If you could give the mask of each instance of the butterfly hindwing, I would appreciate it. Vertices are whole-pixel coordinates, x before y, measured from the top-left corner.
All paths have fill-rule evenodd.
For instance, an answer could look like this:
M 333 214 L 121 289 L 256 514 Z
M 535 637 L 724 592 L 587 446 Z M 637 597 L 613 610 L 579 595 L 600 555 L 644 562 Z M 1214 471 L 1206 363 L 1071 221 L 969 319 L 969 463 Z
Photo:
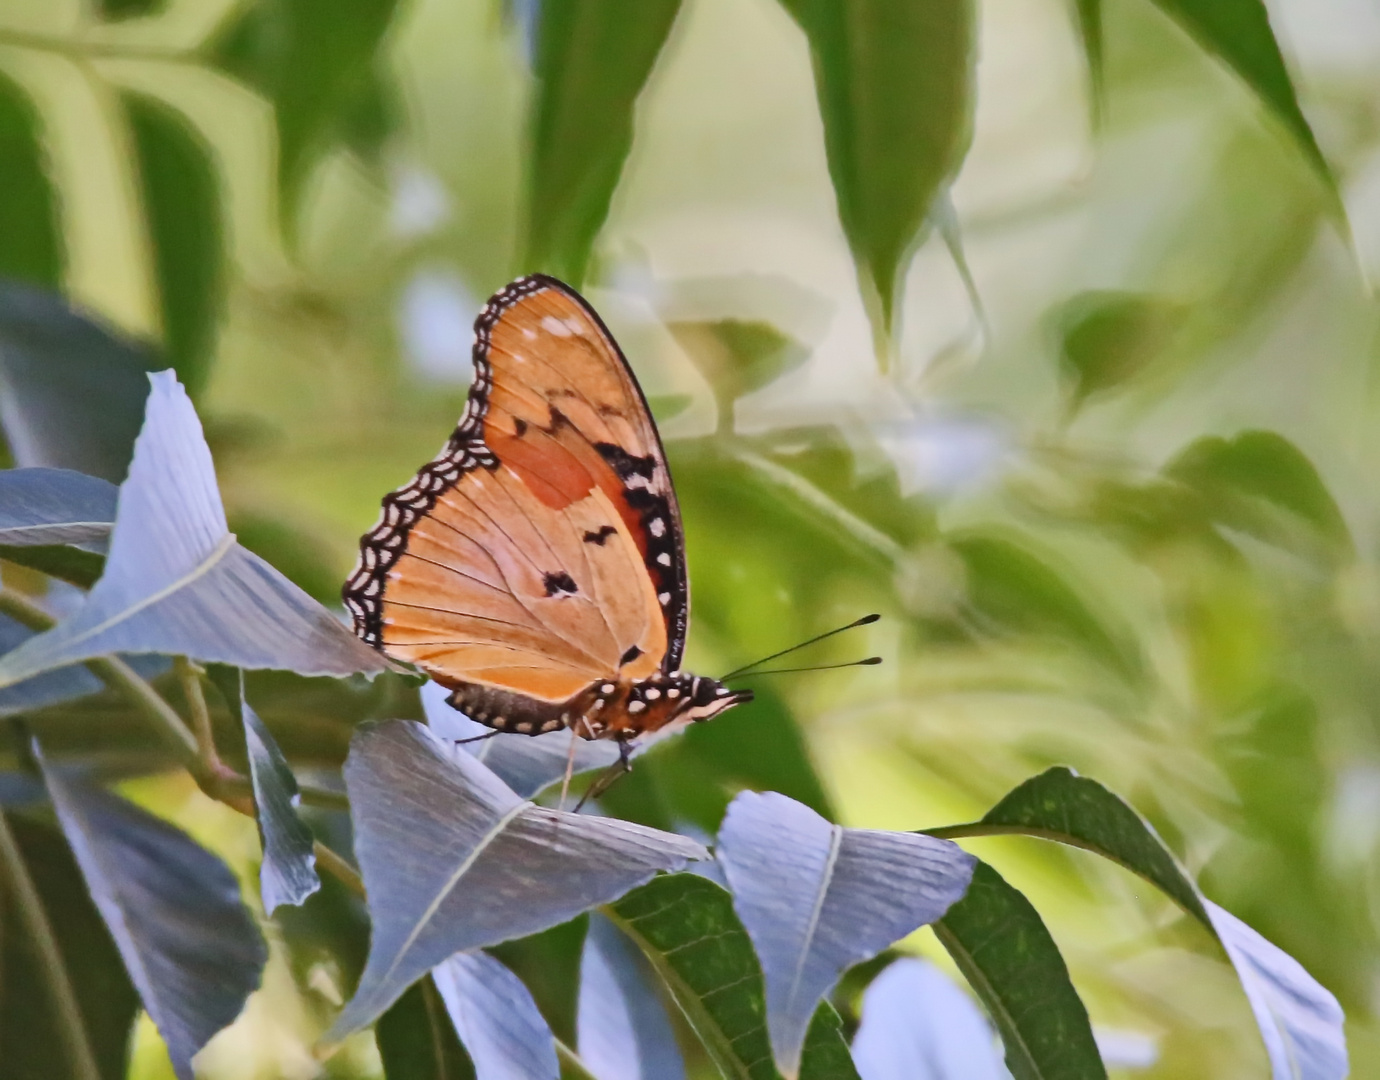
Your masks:
M 361 541 L 361 560 L 344 593 L 361 637 L 399 659 L 411 660 L 446 686 L 479 685 L 537 703 L 562 701 L 599 680 L 620 676 L 634 680 L 679 666 L 689 608 L 680 520 L 664 455 L 643 397 L 612 337 L 581 298 L 553 279 L 531 276 L 496 294 L 476 323 L 475 376 L 464 418 L 445 448 L 410 484 L 385 498 L 380 523 Z

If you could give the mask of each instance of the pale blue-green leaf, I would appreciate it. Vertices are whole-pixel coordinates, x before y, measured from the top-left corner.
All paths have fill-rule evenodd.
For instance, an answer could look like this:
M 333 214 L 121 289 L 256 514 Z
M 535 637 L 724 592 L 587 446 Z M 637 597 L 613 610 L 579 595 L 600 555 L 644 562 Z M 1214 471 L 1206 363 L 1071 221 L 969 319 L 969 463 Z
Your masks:
M 449 956 L 541 931 L 618 897 L 662 870 L 678 870 L 690 860 L 708 857 L 702 845 L 685 838 L 618 820 L 551 811 L 522 800 L 483 764 L 468 754 L 457 754 L 422 724 L 398 721 L 360 729 L 354 737 L 344 771 L 355 828 L 355 851 L 366 887 L 373 928 L 369 956 L 357 992 L 334 1025 L 331 1037 L 339 1038 L 372 1021 L 414 981 Z
M 929 961 L 906 957 L 891 964 L 870 984 L 864 995 L 861 1022 L 852 1045 L 852 1054 L 862 1080 L 1009 1080 L 1010 1076 L 1002 1060 L 995 1035 L 978 1005 L 960 988 Z
M 66 469 L 38 468 L 20 468 L 0 472 L 0 545 L 27 546 L 34 545 L 73 544 L 91 551 L 104 552 L 115 515 L 118 489 L 108 481 Z
M 180 654 L 251 669 L 285 669 L 312 676 L 384 671 L 387 662 L 350 633 L 325 609 L 265 562 L 240 546 L 227 528 L 211 458 L 193 405 L 171 371 L 150 375 L 153 387 L 128 478 L 122 486 L 106 569 L 80 608 L 69 618 L 0 659 L 0 688 L 47 670 L 113 652 Z
M 1274 1080 L 1339 1080 L 1347 1075 L 1348 1061 L 1341 1009 L 1334 996 L 1314 980 L 1297 962 L 1231 915 L 1205 899 L 1151 826 L 1126 803 L 1099 783 L 1058 766 L 1028 780 L 1009 792 L 978 824 L 933 831 L 953 835 L 979 835 L 985 833 L 1024 833 L 1085 848 L 1119 863 L 1161 889 L 1217 936 L 1240 978 L 1270 1058 Z
M 115 795 L 43 762 L 41 748 L 33 743 L 54 808 L 90 892 L 110 932 L 145 1007 L 165 1041 L 178 1080 L 193 1080 L 192 1058 L 215 1034 L 235 1020 L 249 994 L 257 988 L 268 953 L 254 920 L 241 901 L 238 883 L 227 865 L 176 828 Z
M 581 963 L 577 1028 L 578 1048 L 582 1059 L 600 1080 L 684 1080 L 685 1068 L 672 1027 L 657 991 L 649 962 L 635 946 L 603 916 L 591 916 Z
M 118 483 L 124 479 L 140 424 L 148 391 L 147 373 L 153 359 L 145 347 L 126 340 L 91 317 L 78 312 L 56 293 L 11 283 L 0 283 L 0 420 L 17 465 L 69 468 Z
M 457 954 L 436 967 L 431 974 L 460 1039 L 473 1064 L 477 1080 L 557 1080 L 560 1072 L 552 1033 L 523 982 L 500 962 L 482 952 Z
M 774 1056 L 783 1072 L 793 1077 L 798 1069 L 801 1049 L 816 1005 L 847 967 L 873 956 L 913 930 L 939 919 L 967 888 L 976 860 L 951 843 L 914 843 L 916 834 L 844 828 L 833 825 L 805 806 L 780 794 L 743 792 L 731 804 L 719 832 L 717 856 L 725 868 L 737 912 L 759 955 L 766 982 L 768 1021 Z
M 441 740 L 451 742 L 480 760 L 521 797 L 530 798 L 564 777 L 570 759 L 572 733 L 560 731 L 533 736 L 510 733 L 492 734 L 493 730 L 472 720 L 445 702 L 450 691 L 433 682 L 428 682 L 420 691 L 428 725 Z M 574 753 L 573 774 L 612 765 L 619 759 L 618 745 L 610 741 L 591 741 L 577 738 Z
M 263 852 L 260 873 L 261 896 L 265 912 L 271 916 L 280 905 L 298 906 L 320 888 L 321 882 L 316 870 L 312 833 L 297 813 L 300 793 L 296 778 L 271 732 L 243 697 L 241 689 L 241 711 Z

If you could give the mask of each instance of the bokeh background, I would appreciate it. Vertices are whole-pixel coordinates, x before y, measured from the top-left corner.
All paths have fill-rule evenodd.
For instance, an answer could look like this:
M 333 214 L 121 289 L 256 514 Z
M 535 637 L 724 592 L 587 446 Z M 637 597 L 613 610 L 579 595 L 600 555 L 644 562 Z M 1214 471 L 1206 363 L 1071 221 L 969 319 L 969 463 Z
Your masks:
M 695 605 L 688 667 L 714 674 L 873 610 L 884 621 L 819 649 L 821 662 L 879 652 L 883 667 L 760 681 L 760 700 L 651 755 L 606 801 L 612 813 L 710 833 L 737 786 L 776 787 L 855 825 L 908 829 L 974 819 L 1020 779 L 1063 762 L 1115 789 L 1152 820 L 1215 899 L 1295 956 L 1344 1003 L 1355 1076 L 1380 1074 L 1380 392 L 1373 279 L 1380 270 L 1380 10 L 1365 0 L 1272 0 L 1268 9 L 1345 211 L 1284 123 L 1150 0 L 1107 0 L 1102 104 L 1095 107 L 1072 2 L 989 0 L 979 10 L 971 146 L 899 286 L 894 337 L 879 334 L 839 219 L 805 34 L 777 0 L 685 0 L 638 103 L 631 151 L 585 276 L 585 292 L 621 340 L 657 411 L 682 499 Z M 473 320 L 487 295 L 522 271 L 530 211 L 533 5 L 476 0 L 0 0 L 0 275 L 57 289 L 119 330 L 160 344 L 194 395 L 207 429 L 234 529 L 245 543 L 331 604 L 380 502 L 441 445 L 464 406 Z M 1243 995 L 1202 931 L 1120 869 L 1033 840 L 974 843 L 1046 916 L 1122 1076 L 1246 1079 L 1267 1069 Z M 207 1078 L 375 1076 L 367 1036 L 323 1065 L 310 1052 L 334 993 L 329 972 L 293 964 L 280 940 L 263 990 L 202 1058 Z M 253 827 L 175 778 L 136 782 L 131 793 L 187 826 L 251 879 L 258 851 Z M 319 716 L 301 696 L 261 707 L 292 754 L 341 753 L 353 716 Z M 131 1069 L 137 1080 L 170 1076 L 150 1024 L 143 1024 Z M 939 957 L 925 931 L 908 943 Z

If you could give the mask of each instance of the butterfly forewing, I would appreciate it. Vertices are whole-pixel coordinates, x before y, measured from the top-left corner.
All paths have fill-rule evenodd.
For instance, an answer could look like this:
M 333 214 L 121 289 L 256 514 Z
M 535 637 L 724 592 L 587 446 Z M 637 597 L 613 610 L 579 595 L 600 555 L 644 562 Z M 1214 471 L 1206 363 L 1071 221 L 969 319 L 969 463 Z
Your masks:
M 678 666 L 689 612 L 680 524 L 664 454 L 643 398 L 610 334 L 581 299 L 552 278 L 522 278 L 494 297 L 476 323 L 475 376 L 464 418 L 444 450 L 410 484 L 385 498 L 382 520 L 361 542 L 361 562 L 346 586 L 345 597 L 361 637 L 395 657 L 416 663 L 444 685 L 486 685 L 540 701 L 561 702 L 603 678 L 640 679 Z

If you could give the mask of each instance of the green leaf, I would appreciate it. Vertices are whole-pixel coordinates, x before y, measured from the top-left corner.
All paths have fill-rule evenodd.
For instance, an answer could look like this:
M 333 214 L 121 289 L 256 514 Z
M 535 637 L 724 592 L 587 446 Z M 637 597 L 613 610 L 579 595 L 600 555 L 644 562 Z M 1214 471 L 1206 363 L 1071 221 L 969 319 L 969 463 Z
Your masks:
M 585 914 L 575 919 L 527 937 L 497 944 L 486 950 L 516 974 L 529 989 L 539 1009 L 556 1036 L 569 1046 L 576 1043 L 576 1024 L 581 958 L 589 922 Z
M 45 171 L 37 110 L 18 86 L 0 74 L 0 201 L 0 276 L 55 288 L 62 280 L 64 259 L 56 194 Z
M 1055 767 L 1019 785 L 976 824 L 927 831 L 932 835 L 947 837 L 1016 833 L 1037 836 L 1089 850 L 1120 864 L 1161 889 L 1201 923 L 1221 943 L 1238 974 L 1255 1016 L 1277 1080 L 1339 1080 L 1347 1074 L 1347 1054 L 1342 1028 L 1343 1017 L 1336 1000 L 1293 960 L 1229 913 L 1204 899 L 1152 828 L 1125 802 L 1093 780 L 1080 777 L 1067 768 Z
M 1213 519 L 1271 542 L 1289 545 L 1297 539 L 1297 523 L 1306 525 L 1331 558 L 1342 560 L 1353 552 L 1351 537 L 1340 510 L 1313 463 L 1292 443 L 1277 433 L 1250 429 L 1231 438 L 1207 437 L 1194 441 L 1164 468 L 1165 475 L 1195 489 L 1202 497 L 1204 507 Z
M 613 194 L 632 143 L 634 107 L 669 34 L 681 0 L 640 0 L 635 5 L 612 0 L 538 0 L 533 66 L 536 84 L 531 107 L 526 239 L 522 270 L 548 272 L 578 288 L 585 277 L 595 236 L 606 219 Z
M 215 346 L 222 299 L 225 258 L 218 178 L 208 145 L 178 113 L 153 99 L 131 94 L 124 97 L 138 169 L 161 304 L 165 354 L 193 397 L 205 387 Z
M 1079 31 L 1088 63 L 1092 111 L 1095 124 L 1100 122 L 1103 107 L 1102 103 L 1105 91 L 1105 44 L 1101 0 L 1075 0 Z
M 1007 1065 L 1016 1080 L 1105 1080 L 1106 1074 L 1093 1036 L 1087 1012 L 1071 981 L 1061 953 L 1032 904 L 989 866 L 979 861 L 967 894 L 934 925 L 935 933 L 988 1010 L 1004 1041 Z
M 1125 677 L 1138 678 L 1143 664 L 1133 642 L 1109 630 L 1063 576 L 1036 554 L 1003 537 L 987 534 L 968 534 L 952 539 L 949 546 L 962 558 L 967 572 L 969 602 L 980 620 L 987 623 L 994 632 L 1010 632 L 1049 636 L 1072 644 Z
M 1335 178 L 1300 107 L 1282 52 L 1271 28 L 1268 9 L 1263 0 L 1154 0 L 1155 4 L 1178 23 L 1205 49 L 1234 71 L 1292 137 L 1323 182 L 1339 216 L 1343 213 Z M 1102 24 L 1102 0 L 1077 0 L 1079 22 L 1095 92 L 1100 92 L 1104 68 Z
M 767 1030 L 764 985 L 761 969 L 745 930 L 735 915 L 729 894 L 711 881 L 691 874 L 676 874 L 657 878 L 604 909 L 604 913 L 640 947 L 668 988 L 723 1076 L 729 1080 L 777 1080 L 779 1075 L 773 1063 Z M 820 1004 L 807 1035 L 799 1075 L 800 1080 L 857 1080 L 837 1014 L 827 1002 Z
M 35 570 L 83 588 L 91 587 L 104 570 L 105 556 L 72 546 L 59 544 L 27 546 L 0 545 L 0 558 Z
M 1093 394 L 1113 389 L 1141 372 L 1162 356 L 1181 324 L 1182 307 L 1157 297 L 1136 293 L 1113 291 L 1091 291 L 1080 294 L 1063 305 L 1057 316 L 1061 346 L 1061 373 L 1069 385 L 1075 407 Z
M 876 292 L 880 337 L 890 331 L 896 295 L 918 238 L 937 196 L 959 171 L 971 140 L 976 36 L 975 4 L 963 0 L 781 0 L 809 38 L 829 167 L 842 224 L 866 285 Z
M 381 141 L 393 129 L 391 119 L 384 117 L 386 96 L 379 90 L 382 41 L 397 7 L 396 0 L 261 0 L 246 7 L 213 46 L 213 61 L 258 90 L 273 103 L 279 136 L 279 178 L 285 218 L 294 217 L 306 178 L 320 157 L 341 140 L 360 146 L 361 138 Z
M 474 1080 L 475 1073 L 469 1058 L 458 1038 L 444 1003 L 431 978 L 427 976 L 413 985 L 378 1019 L 375 1036 L 386 1080 Z
M 0 815 L 0 1055 L 7 1080 L 44 1080 L 59 1076 L 82 1080 L 124 1080 L 128 1043 L 140 1002 L 64 838 L 56 829 L 13 815 Z M 48 965 L 41 942 L 45 937 L 58 952 L 59 966 Z M 54 992 L 64 995 L 69 1011 L 66 1024 Z

